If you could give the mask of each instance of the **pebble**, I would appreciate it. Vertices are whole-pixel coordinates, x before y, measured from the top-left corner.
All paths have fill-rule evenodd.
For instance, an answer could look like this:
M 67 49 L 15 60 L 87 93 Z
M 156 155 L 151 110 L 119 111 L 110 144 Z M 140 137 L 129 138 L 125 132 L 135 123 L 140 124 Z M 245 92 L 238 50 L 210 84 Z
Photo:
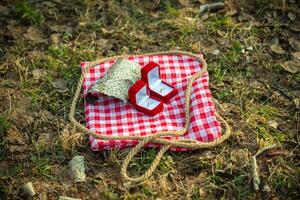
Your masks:
M 212 54 L 218 56 L 220 54 L 220 50 L 218 49 L 214 49 L 212 52 Z
M 74 156 L 70 162 L 69 161 L 69 165 L 71 172 L 71 173 L 73 176 L 73 178 L 76 183 L 79 182 L 86 182 L 85 165 L 84 161 L 84 157 L 82 156 Z
M 30 182 L 26 183 L 26 184 L 22 186 L 21 190 L 23 195 L 26 197 L 32 197 L 36 195 L 36 191 L 35 193 L 34 188 L 32 182 Z
M 253 51 L 254 50 L 253 47 L 249 46 L 251 47 L 247 47 L 246 50 L 249 51 Z

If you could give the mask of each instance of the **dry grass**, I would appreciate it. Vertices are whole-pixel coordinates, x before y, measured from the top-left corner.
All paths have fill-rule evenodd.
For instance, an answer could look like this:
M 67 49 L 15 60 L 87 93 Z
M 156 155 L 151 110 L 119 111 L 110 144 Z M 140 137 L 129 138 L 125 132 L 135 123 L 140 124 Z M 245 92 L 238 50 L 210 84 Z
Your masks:
M 286 1 L 267 1 L 263 0 L 230 2 L 237 14 L 232 16 L 225 12 L 213 13 L 208 16 L 198 16 L 199 1 L 190 1 L 189 5 L 183 5 L 182 1 L 100 1 L 83 1 L 17 1 L 1 1 L 0 6 L 0 44 L 0 178 L 0 199 L 22 199 L 18 195 L 18 188 L 24 183 L 31 181 L 40 197 L 55 199 L 60 195 L 86 199 L 293 199 L 300 198 L 299 189 L 300 172 L 299 163 L 299 93 L 300 74 L 286 72 L 279 64 L 290 59 L 290 53 L 297 51 L 288 40 L 294 39 L 299 42 L 299 33 L 293 28 L 299 18 L 299 7 Z M 122 183 L 119 174 L 120 164 L 129 150 L 116 150 L 101 152 L 91 152 L 86 139 L 68 125 L 68 111 L 80 72 L 78 65 L 81 61 L 122 54 L 178 49 L 195 52 L 203 51 L 209 64 L 210 86 L 213 95 L 224 108 L 218 112 L 233 126 L 234 135 L 222 145 L 213 149 L 180 153 L 167 153 L 154 174 L 149 180 L 138 184 Z M 72 184 L 66 174 L 68 162 L 74 154 L 83 154 L 87 162 L 87 182 L 83 184 Z M 258 156 L 259 171 L 262 183 L 257 193 L 252 187 L 251 157 L 258 149 L 274 143 L 281 147 Z M 130 174 L 135 175 L 142 173 L 150 164 L 158 150 L 154 149 L 146 149 L 139 153 L 130 165 Z M 278 39 L 285 53 L 281 55 L 272 52 L 269 47 L 274 37 Z M 84 123 L 83 102 L 78 107 L 77 119 Z M 64 80 L 67 88 L 54 88 L 53 83 L 57 80 Z M 79 145 L 75 143 L 78 138 L 82 139 Z M 291 18 L 293 14 L 296 18 L 293 22 Z M 28 32 L 30 27 L 36 31 Z M 271 191 L 262 191 L 268 187 Z M 220 50 L 218 56 L 215 50 Z

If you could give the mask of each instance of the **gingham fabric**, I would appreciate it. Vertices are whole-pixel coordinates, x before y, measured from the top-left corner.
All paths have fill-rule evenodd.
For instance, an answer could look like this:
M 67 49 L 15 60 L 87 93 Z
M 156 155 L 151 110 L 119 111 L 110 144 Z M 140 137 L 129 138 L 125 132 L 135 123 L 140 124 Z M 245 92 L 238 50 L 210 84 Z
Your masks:
M 184 120 L 185 116 L 184 105 L 185 91 L 189 78 L 201 69 L 202 65 L 198 60 L 190 56 L 178 54 L 167 55 L 144 56 L 134 57 L 128 57 L 128 59 L 136 62 L 143 66 L 152 61 L 160 65 L 162 79 L 171 84 L 178 89 L 178 94 L 170 100 L 169 104 L 164 104 L 164 108 L 162 112 L 153 117 L 148 116 L 143 113 L 136 110 L 129 102 L 125 103 L 115 98 L 101 95 L 95 103 L 88 103 L 86 100 L 84 105 L 86 125 L 87 128 L 94 131 L 98 134 L 113 136 L 143 136 L 155 133 L 159 131 L 174 130 L 180 130 L 184 125 Z M 195 81 L 192 88 L 190 112 L 191 112 L 191 119 L 190 126 L 187 133 L 179 137 L 202 141 L 211 141 L 221 136 L 221 127 L 215 116 L 215 108 L 209 88 L 209 79 L 207 71 L 203 76 Z M 99 64 L 89 70 L 85 77 L 83 85 L 83 95 L 86 96 L 88 89 L 100 78 L 106 73 L 115 60 L 112 60 Z M 91 149 L 97 151 L 107 149 L 131 147 L 135 145 L 139 142 L 135 140 L 104 140 L 96 139 L 91 136 L 90 139 Z M 179 147 L 173 147 L 169 150 L 176 151 L 182 151 L 188 149 Z M 85 68 L 89 62 L 82 62 L 80 67 Z M 150 144 L 146 146 L 159 146 L 155 144 Z M 168 137 L 168 139 L 175 140 L 175 137 Z

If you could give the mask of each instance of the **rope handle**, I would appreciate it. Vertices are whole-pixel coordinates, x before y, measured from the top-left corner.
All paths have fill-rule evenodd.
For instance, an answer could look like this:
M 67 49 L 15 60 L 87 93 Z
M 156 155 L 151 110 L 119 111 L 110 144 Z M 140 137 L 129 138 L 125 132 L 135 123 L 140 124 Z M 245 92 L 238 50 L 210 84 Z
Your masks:
M 149 54 L 133 55 L 134 57 L 141 56 L 158 55 L 175 54 L 179 54 L 191 56 L 199 60 L 202 65 L 202 69 L 198 72 L 192 76 L 188 82 L 185 94 L 185 124 L 183 128 L 179 130 L 157 132 L 152 135 L 142 136 L 110 136 L 98 134 L 88 129 L 84 126 L 75 120 L 75 111 L 77 103 L 80 97 L 82 87 L 85 75 L 88 71 L 91 68 L 98 64 L 109 60 L 121 58 L 126 58 L 130 56 L 128 55 L 111 57 L 102 59 L 89 63 L 87 67 L 84 69 L 82 74 L 79 80 L 77 87 L 71 106 L 69 117 L 70 122 L 74 124 L 74 126 L 81 130 L 85 134 L 93 137 L 97 139 L 108 140 L 137 140 L 141 141 L 134 147 L 133 147 L 127 155 L 121 167 L 121 174 L 124 179 L 129 181 L 138 182 L 143 180 L 149 177 L 154 171 L 158 165 L 164 153 L 172 146 L 189 148 L 194 149 L 210 148 L 222 143 L 224 141 L 231 135 L 231 128 L 224 119 L 215 112 L 215 115 L 221 122 L 225 127 L 225 133 L 220 137 L 210 142 L 200 142 L 195 140 L 187 139 L 170 140 L 164 139 L 161 137 L 170 136 L 180 136 L 187 132 L 190 124 L 190 100 L 192 88 L 194 81 L 206 73 L 207 66 L 206 62 L 201 55 L 191 53 L 182 51 L 162 51 L 164 52 L 148 53 Z M 151 165 L 147 171 L 142 175 L 138 177 L 134 178 L 129 177 L 127 173 L 127 168 L 134 155 L 136 155 L 144 145 L 150 142 L 150 141 L 156 143 L 163 145 L 156 157 Z
M 144 180 L 150 177 L 153 173 L 159 164 L 161 159 L 164 154 L 172 145 L 163 145 L 150 166 L 143 174 L 139 176 L 134 178 L 129 176 L 127 172 L 127 169 L 130 162 L 133 158 L 144 146 L 144 145 L 157 138 L 161 136 L 153 135 L 143 140 L 130 150 L 123 162 L 121 168 L 121 175 L 125 180 L 135 182 L 139 182 Z M 198 142 L 197 148 L 200 149 L 199 144 L 203 144 L 201 148 L 206 148 L 215 146 L 221 143 L 227 139 L 227 137 L 224 133 L 221 137 L 211 142 Z M 229 130 L 230 128 L 226 122 L 225 126 L 226 130 Z M 223 118 L 219 118 L 224 125 L 225 120 L 223 121 L 222 122 Z M 178 139 L 176 142 L 176 146 L 178 145 L 179 141 Z M 189 148 L 193 148 L 191 144 L 191 146 L 186 146 Z M 218 114 L 216 114 L 217 118 L 220 117 Z M 195 141 L 191 139 L 191 143 Z
M 143 148 L 145 144 L 149 143 L 155 137 L 158 137 L 156 136 L 147 138 L 143 140 L 130 150 L 123 162 L 121 168 L 121 174 L 123 178 L 124 179 L 128 181 L 137 182 L 143 181 L 144 180 L 150 177 L 157 167 L 160 162 L 161 159 L 164 154 L 171 146 L 172 145 L 163 145 L 160 149 L 155 158 L 148 169 L 143 174 L 138 177 L 134 178 L 130 177 L 129 176 L 127 172 L 127 168 L 130 162 L 137 153 Z

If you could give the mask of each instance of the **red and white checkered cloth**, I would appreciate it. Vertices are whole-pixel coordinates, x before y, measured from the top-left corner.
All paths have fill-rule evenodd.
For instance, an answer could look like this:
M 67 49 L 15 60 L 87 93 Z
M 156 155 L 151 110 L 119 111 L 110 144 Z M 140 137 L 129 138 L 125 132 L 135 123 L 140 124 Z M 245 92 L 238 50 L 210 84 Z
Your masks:
M 128 59 L 136 62 L 143 66 L 151 61 L 159 64 L 161 71 L 161 78 L 174 86 L 178 89 L 178 94 L 170 100 L 170 104 L 165 104 L 162 112 L 153 117 L 148 116 L 143 113 L 136 110 L 129 102 L 125 103 L 113 97 L 102 96 L 93 104 L 84 102 L 86 126 L 87 128 L 94 131 L 99 134 L 111 136 L 143 136 L 155 133 L 159 131 L 174 130 L 180 130 L 184 125 L 185 114 L 184 105 L 185 92 L 189 78 L 201 69 L 202 65 L 198 60 L 190 56 L 179 54 L 168 55 L 164 55 L 129 57 Z M 208 73 L 206 72 L 203 76 L 195 81 L 192 89 L 190 113 L 191 111 L 191 120 L 188 132 L 180 137 L 201 141 L 211 141 L 221 136 L 221 127 L 215 116 L 215 108 L 209 88 Z M 137 144 L 138 140 L 101 140 L 90 137 L 90 142 L 92 150 L 97 151 L 107 149 L 131 147 Z M 106 73 L 115 60 L 111 60 L 95 66 L 89 70 L 85 77 L 83 85 L 83 91 L 85 97 L 87 90 L 100 78 Z M 186 148 L 172 147 L 171 150 L 176 151 L 188 150 Z M 88 62 L 80 63 L 83 69 L 88 63 Z

